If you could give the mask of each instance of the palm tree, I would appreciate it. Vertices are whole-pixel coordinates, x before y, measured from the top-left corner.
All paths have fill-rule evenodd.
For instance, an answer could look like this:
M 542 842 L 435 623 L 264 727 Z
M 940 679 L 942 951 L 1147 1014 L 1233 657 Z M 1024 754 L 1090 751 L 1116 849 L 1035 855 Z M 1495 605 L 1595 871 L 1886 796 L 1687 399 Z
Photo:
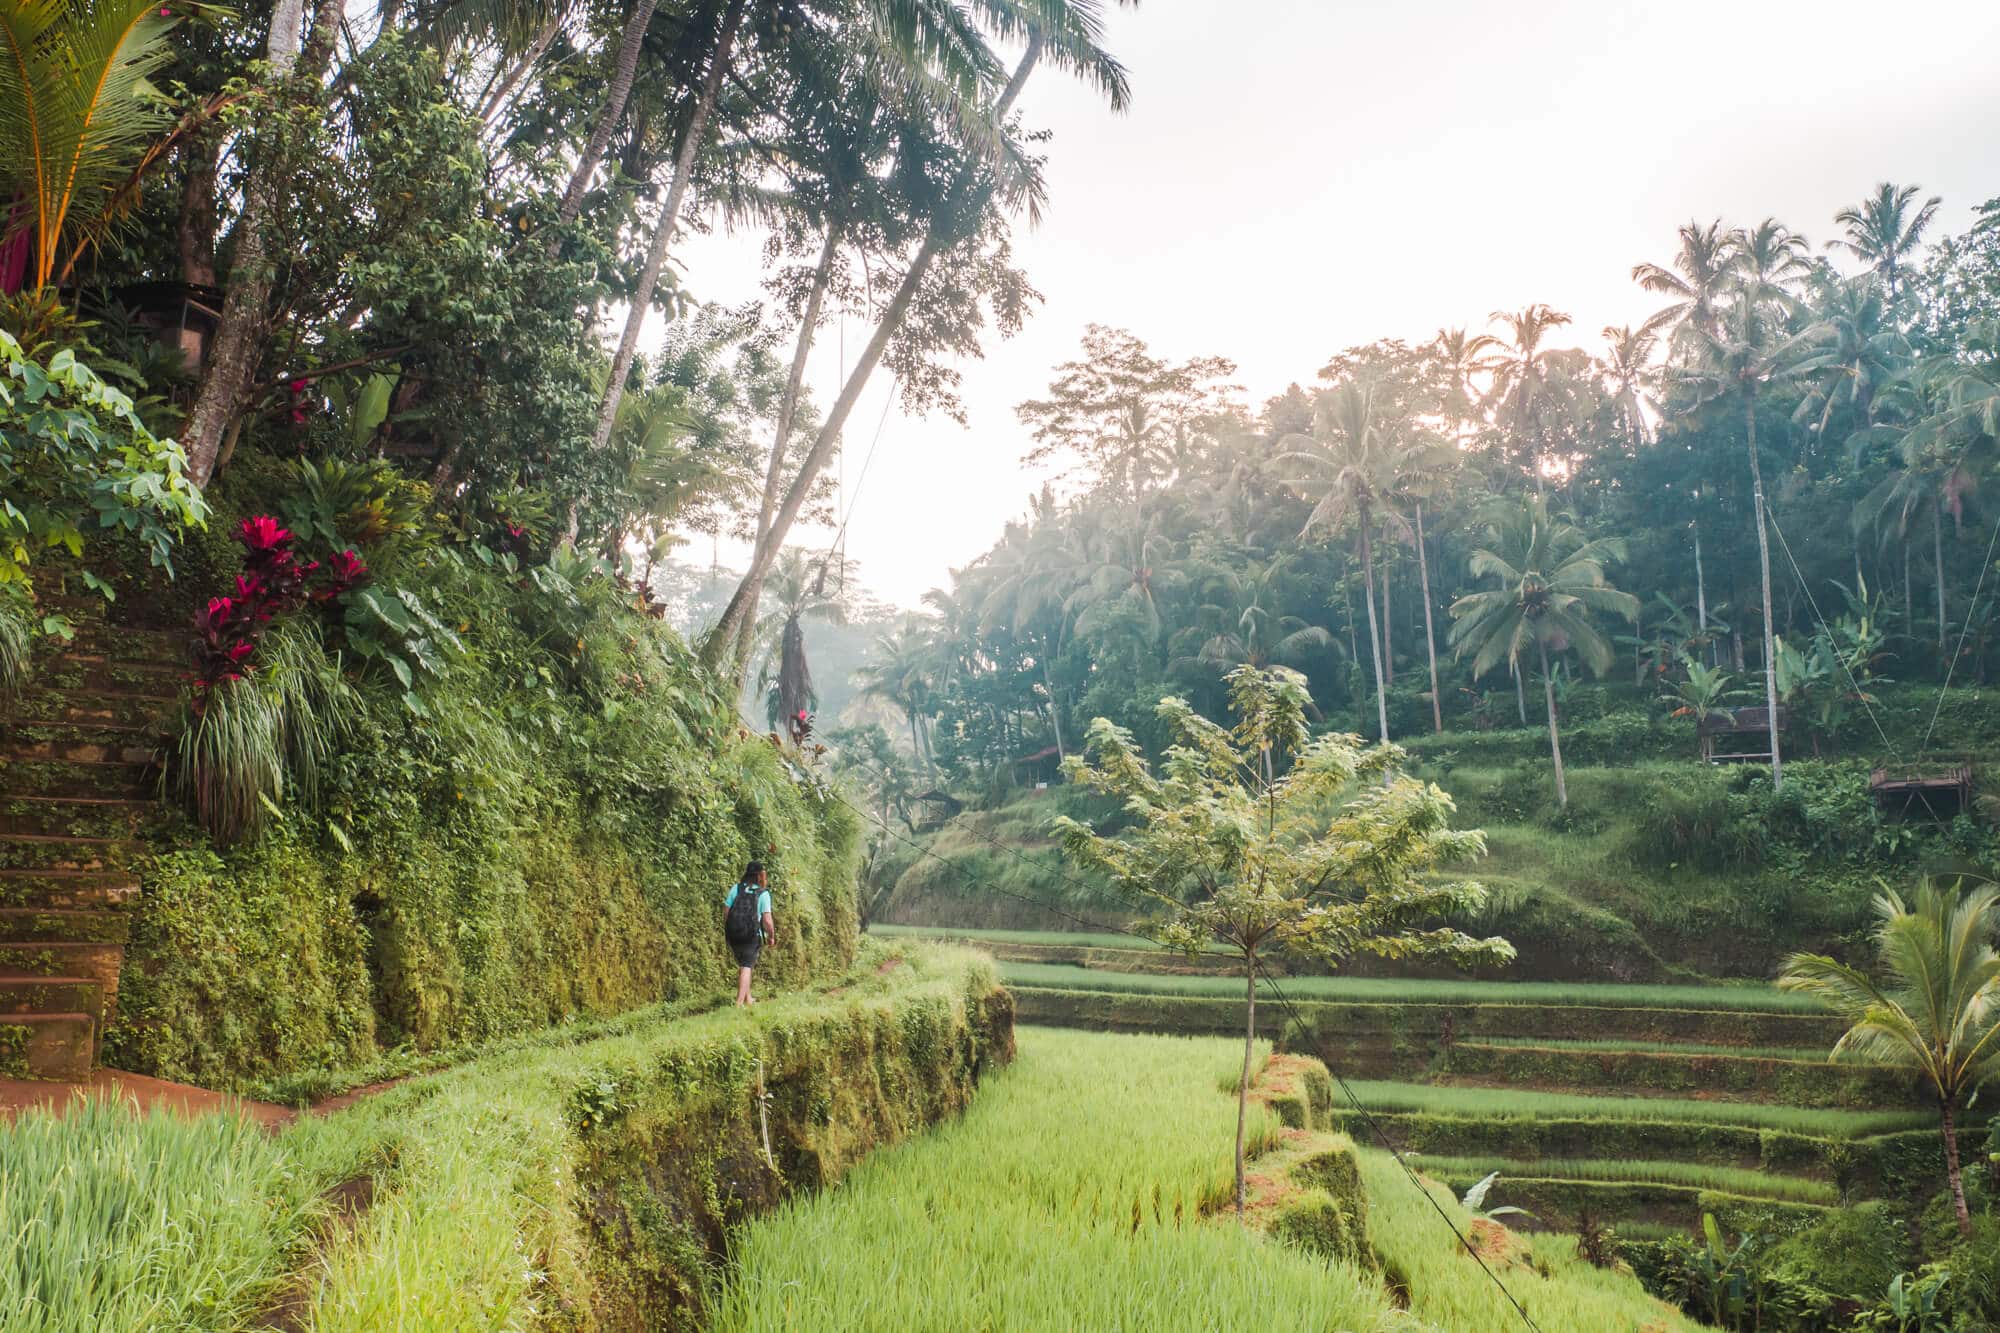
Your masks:
M 1733 272 L 1732 235 L 1718 218 L 1705 225 L 1694 219 L 1679 228 L 1677 253 L 1667 266 L 1650 263 L 1635 264 L 1630 276 L 1646 291 L 1670 297 L 1672 302 L 1647 320 L 1642 328 L 1648 331 L 1668 330 L 1672 351 L 1685 357 L 1698 335 L 1713 334 Z
M 1628 445 L 1644 443 L 1648 439 L 1647 413 L 1657 409 L 1649 393 L 1656 375 L 1649 365 L 1658 341 L 1658 330 L 1645 324 L 1636 330 L 1627 326 L 1605 326 L 1601 332 L 1607 344 L 1604 367 L 1612 392 L 1612 409 Z
M 1518 672 L 1523 649 L 1534 645 L 1543 680 L 1558 807 L 1566 806 L 1567 796 L 1549 651 L 1574 650 L 1594 674 L 1602 675 L 1615 658 L 1611 642 L 1592 624 L 1591 613 L 1604 610 L 1636 621 L 1639 599 L 1608 585 L 1603 566 L 1624 558 L 1625 544 L 1618 538 L 1589 539 L 1571 521 L 1550 515 L 1545 498 L 1535 497 L 1496 512 L 1488 523 L 1489 545 L 1474 551 L 1468 566 L 1473 577 L 1493 576 L 1500 586 L 1461 597 L 1450 609 L 1456 623 L 1449 640 L 1460 656 L 1472 653 L 1472 674 L 1476 680 L 1504 659 Z
M 843 560 L 837 553 L 823 553 L 816 559 L 796 548 L 787 548 L 774 568 L 769 583 L 774 605 L 758 626 L 756 641 L 761 647 L 764 662 L 759 673 L 760 687 L 772 689 L 776 715 L 789 727 L 802 713 L 809 714 L 818 706 L 804 640 L 803 622 L 809 618 L 837 625 L 845 622 L 847 610 L 843 589 L 848 585 L 844 570 L 829 577 L 829 563 Z
M 1794 413 L 1795 422 L 1812 422 L 1813 439 L 1822 441 L 1836 405 L 1848 407 L 1862 428 L 1873 423 L 1876 396 L 1906 367 L 1911 353 L 1907 338 L 1889 321 L 1882 289 L 1872 273 L 1836 283 L 1818 304 L 1818 323 L 1824 340 L 1823 349 L 1799 366 L 1799 373 L 1813 384 Z
M 884 700 L 902 711 L 909 726 L 913 752 L 935 783 L 937 771 L 924 722 L 931 710 L 932 684 L 935 655 L 931 624 L 925 616 L 911 614 L 904 617 L 896 626 L 878 635 L 871 645 L 869 658 L 855 674 L 865 696 Z
M 1737 232 L 1733 238 L 1732 281 L 1727 305 L 1711 329 L 1697 329 L 1692 341 L 1693 363 L 1679 369 L 1672 379 L 1696 406 L 1736 398 L 1743 411 L 1751 473 L 1759 554 L 1766 703 L 1774 790 L 1782 787 L 1772 595 L 1766 509 L 1757 436 L 1757 408 L 1762 388 L 1796 374 L 1803 351 L 1821 336 L 1816 329 L 1792 335 L 1784 322 L 1798 305 L 1787 285 L 1807 270 L 1802 242 L 1769 219 L 1752 232 Z
M 1963 1186 L 1956 1116 L 1966 1097 L 1985 1079 L 2000 1073 L 2000 955 L 1992 943 L 2000 931 L 2000 887 L 1989 882 L 1970 887 L 1960 883 L 1947 888 L 1928 880 L 1918 884 L 1914 909 L 1889 889 L 1875 898 L 1877 950 L 1891 980 L 1886 986 L 1865 972 L 1822 955 L 1792 954 L 1777 985 L 1783 989 L 1811 995 L 1830 1004 L 1850 1025 L 1830 1055 L 1915 1070 L 1939 1105 L 1948 1183 L 1961 1236 L 1971 1236 L 1971 1221 Z
M 1474 395 L 1473 378 L 1492 371 L 1494 363 L 1491 352 L 1501 344 L 1490 334 L 1470 335 L 1465 328 L 1440 329 L 1431 345 L 1431 353 L 1445 380 L 1442 409 L 1456 440 L 1463 440 L 1466 427 L 1476 416 L 1479 399 Z
M 1545 485 L 1543 451 L 1551 416 L 1565 402 L 1567 386 L 1545 341 L 1551 330 L 1569 324 L 1572 317 L 1545 304 L 1533 304 L 1518 312 L 1495 311 L 1490 318 L 1507 326 L 1507 336 L 1497 342 L 1499 352 L 1490 363 L 1492 380 L 1486 403 L 1494 410 L 1496 423 L 1512 431 L 1533 478 L 1537 494 L 1543 493 Z
M 1408 533 L 1408 525 L 1387 501 L 1395 483 L 1393 448 L 1376 417 L 1374 384 L 1351 381 L 1318 396 L 1311 435 L 1290 434 L 1278 442 L 1286 460 L 1304 469 L 1308 476 L 1291 484 L 1296 489 L 1318 497 L 1300 533 L 1302 539 L 1319 529 L 1335 529 L 1351 516 L 1355 519 L 1357 556 L 1364 570 L 1364 588 L 1377 697 L 1379 737 L 1385 744 L 1389 738 L 1386 701 L 1385 651 L 1376 614 L 1372 532 L 1378 517 L 1392 530 Z
M 1405 440 L 1396 462 L 1396 492 L 1410 502 L 1414 544 L 1418 559 L 1421 598 L 1423 603 L 1427 661 L 1435 733 L 1442 734 L 1441 698 L 1436 653 L 1433 601 L 1428 575 L 1427 544 L 1424 523 L 1424 503 L 1451 493 L 1463 469 L 1464 453 L 1453 441 L 1422 430 Z
M 20 202 L 27 219 L 17 243 L 26 249 L 25 286 L 38 291 L 67 277 L 83 251 L 103 233 L 108 209 L 145 158 L 147 147 L 172 125 L 171 112 L 150 87 L 148 77 L 176 58 L 167 36 L 179 20 L 156 0 L 20 0 L 0 7 L 0 195 Z
M 1273 584 L 1285 565 L 1283 558 L 1246 572 L 1228 571 L 1210 578 L 1208 592 L 1218 600 L 1204 603 L 1201 609 L 1215 623 L 1216 629 L 1202 644 L 1197 657 L 1226 671 L 1246 665 L 1262 670 L 1273 665 L 1298 661 L 1314 648 L 1332 650 L 1335 641 L 1329 631 L 1277 610 L 1280 600 Z
M 1942 202 L 1941 196 L 1932 196 L 1911 212 L 1920 188 L 1915 185 L 1898 187 L 1889 182 L 1878 183 L 1874 193 L 1859 204 L 1841 209 L 1833 219 L 1845 228 L 1846 237 L 1827 242 L 1827 247 L 1847 250 L 1882 276 L 1890 305 L 1894 305 L 1897 295 L 1898 266 L 1915 253 Z

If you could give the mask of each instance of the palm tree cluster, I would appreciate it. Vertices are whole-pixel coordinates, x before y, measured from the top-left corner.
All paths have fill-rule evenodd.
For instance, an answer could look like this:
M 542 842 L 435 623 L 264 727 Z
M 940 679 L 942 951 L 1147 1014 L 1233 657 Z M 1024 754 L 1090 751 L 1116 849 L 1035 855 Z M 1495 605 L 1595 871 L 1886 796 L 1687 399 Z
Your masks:
M 1806 643 L 1865 674 L 1893 653 L 1901 680 L 1986 680 L 1993 582 L 1983 578 L 1984 524 L 1971 524 L 2000 442 L 2000 232 L 1991 222 L 1925 250 L 1938 205 L 1913 187 L 1887 185 L 1836 217 L 1837 239 L 1820 251 L 1780 222 L 1685 224 L 1669 261 L 1635 265 L 1633 279 L 1666 303 L 1641 325 L 1604 328 L 1594 353 L 1572 335 L 1570 316 L 1543 303 L 1493 314 L 1486 330 L 1446 328 L 1424 345 L 1384 339 L 1330 357 L 1311 390 L 1296 385 L 1254 409 L 1242 401 L 1225 358 L 1163 359 L 1129 332 L 1092 326 L 1079 360 L 1059 366 L 1046 396 L 1020 405 L 1031 461 L 1067 468 L 993 547 L 932 597 L 943 613 L 909 619 L 894 635 L 896 697 L 924 763 L 965 776 L 1001 774 L 1046 746 L 1068 753 L 1087 718 L 1107 716 L 1146 738 L 1151 701 L 1172 692 L 1220 718 L 1228 669 L 1281 662 L 1306 672 L 1328 723 L 1383 739 L 1446 727 L 1449 713 L 1490 675 L 1510 685 L 1524 726 L 1528 683 L 1540 683 L 1559 805 L 1568 798 L 1561 763 L 1561 696 L 1576 673 L 1603 675 L 1629 646 L 1641 700 L 1705 719 L 1760 684 L 1773 783 L 1783 783 L 1781 723 L 1827 675 L 1779 669 Z M 1915 596 L 1911 567 L 1929 568 L 1931 595 Z M 1850 609 L 1836 627 L 1820 618 L 1822 607 Z

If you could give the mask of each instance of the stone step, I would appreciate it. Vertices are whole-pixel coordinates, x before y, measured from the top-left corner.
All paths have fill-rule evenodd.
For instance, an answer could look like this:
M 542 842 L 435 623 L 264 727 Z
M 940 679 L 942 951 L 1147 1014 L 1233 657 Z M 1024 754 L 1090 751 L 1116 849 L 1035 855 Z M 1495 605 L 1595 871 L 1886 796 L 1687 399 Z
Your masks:
M 0 942 L 12 944 L 47 943 L 74 944 L 124 944 L 130 926 L 126 915 L 116 911 L 36 908 L 0 908 Z
M 150 763 L 163 750 L 163 739 L 155 729 L 115 723 L 44 723 L 0 722 L 0 754 L 10 759 L 93 762 Z
M 0 907 L 46 910 L 112 910 L 130 907 L 138 901 L 141 889 L 137 875 L 126 872 L 80 872 L 12 870 L 0 869 Z
M 104 997 L 104 1008 L 107 1013 L 114 1009 L 124 950 L 121 944 L 98 942 L 0 941 L 0 972 L 12 975 L 33 975 L 51 978 L 78 978 L 90 980 L 98 985 Z
M 123 798 L 100 798 L 69 796 L 0 796 L 0 835 L 31 834 L 50 836 L 131 837 L 142 823 L 161 812 L 158 801 Z
M 27 759 L 0 756 L 0 771 L 9 794 L 27 795 L 139 799 L 154 797 L 159 790 L 158 768 L 149 762 Z
M 76 618 L 71 621 L 72 637 L 61 650 L 64 656 L 100 656 L 116 661 L 148 664 L 159 663 L 182 669 L 189 660 L 191 631 L 141 628 L 107 624 L 100 620 Z
M 4 1022 L 4 1015 L 79 1012 L 89 1013 L 94 1019 L 102 1016 L 102 989 L 95 980 L 79 977 L 58 977 L 23 974 L 0 973 L 0 1022 Z
M 136 860 L 142 848 L 130 839 L 13 833 L 0 834 L 0 869 L 103 872 L 125 868 Z
M 178 700 L 176 693 L 148 694 L 107 691 L 29 689 L 5 706 L 5 712 L 16 725 L 113 725 L 144 730 L 155 736 L 168 736 L 176 717 Z
M 93 694 L 109 692 L 156 697 L 163 701 L 178 699 L 180 688 L 192 672 L 186 664 L 118 662 L 96 654 L 69 653 L 36 664 L 31 683 L 44 690 Z
M 55 1080 L 80 1080 L 89 1076 L 94 1063 L 96 1023 L 91 1014 L 82 1012 L 16 1015 L 0 1026 L 0 1076 Z

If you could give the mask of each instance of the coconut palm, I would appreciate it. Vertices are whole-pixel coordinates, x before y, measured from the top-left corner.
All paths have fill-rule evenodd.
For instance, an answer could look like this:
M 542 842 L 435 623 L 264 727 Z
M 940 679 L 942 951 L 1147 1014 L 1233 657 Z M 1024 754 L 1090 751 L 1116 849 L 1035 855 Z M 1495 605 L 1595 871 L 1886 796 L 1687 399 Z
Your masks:
M 1593 612 L 1610 612 L 1636 621 L 1640 600 L 1607 584 L 1604 565 L 1624 559 L 1625 545 L 1619 538 L 1589 538 L 1569 520 L 1551 515 L 1544 497 L 1533 497 L 1494 510 L 1488 522 L 1488 544 L 1474 551 L 1468 568 L 1475 578 L 1493 577 L 1499 586 L 1459 598 L 1450 609 L 1455 624 L 1449 640 L 1460 657 L 1472 654 L 1471 672 L 1476 680 L 1504 660 L 1518 673 L 1522 653 L 1532 645 L 1538 660 L 1544 688 L 1558 807 L 1567 805 L 1567 797 L 1550 654 L 1573 650 L 1594 674 L 1602 675 L 1615 658 L 1612 644 L 1592 623 Z
M 1860 259 L 1882 277 L 1891 306 L 1896 301 L 1899 266 L 1915 254 L 1942 201 L 1941 196 L 1932 196 L 1912 210 L 1920 189 L 1915 185 L 1898 187 L 1889 182 L 1881 182 L 1867 199 L 1856 205 L 1841 209 L 1833 219 L 1845 229 L 1845 237 L 1826 242 L 1829 249 L 1843 249 Z
M 1713 333 L 1732 277 L 1733 261 L 1732 234 L 1719 219 L 1703 224 L 1693 219 L 1678 229 L 1678 249 L 1667 266 L 1643 262 L 1633 267 L 1631 276 L 1645 291 L 1670 297 L 1670 303 L 1641 325 L 1648 331 L 1667 331 L 1673 353 L 1686 356 L 1696 336 Z
M 1605 326 L 1601 331 L 1607 345 L 1603 366 L 1611 391 L 1611 406 L 1625 440 L 1632 446 L 1646 442 L 1648 436 L 1647 413 L 1658 410 L 1650 394 L 1657 373 L 1649 366 L 1658 341 L 1658 331 L 1644 324 L 1638 329 L 1626 326 Z
M 849 584 L 844 570 L 829 571 L 829 565 L 843 560 L 837 553 L 809 554 L 796 548 L 787 548 L 772 572 L 768 585 L 774 604 L 759 624 L 756 642 L 761 650 L 760 688 L 771 691 L 775 714 L 789 726 L 803 714 L 809 714 L 816 708 L 817 698 L 807 658 L 803 624 L 809 619 L 835 624 L 845 623 L 847 608 L 842 590 Z
M 1472 335 L 1462 328 L 1441 329 L 1431 343 L 1431 353 L 1445 381 L 1443 411 L 1455 438 L 1463 438 L 1466 426 L 1476 417 L 1479 399 L 1474 392 L 1474 377 L 1489 373 L 1493 367 L 1492 351 L 1500 345 L 1498 340 L 1489 334 Z
M 1362 565 L 1377 696 L 1379 739 L 1389 741 L 1384 647 L 1376 613 L 1373 532 L 1378 520 L 1396 533 L 1408 533 L 1409 526 L 1389 503 L 1395 484 L 1395 450 L 1377 415 L 1373 383 L 1351 381 L 1318 396 L 1311 435 L 1291 434 L 1280 440 L 1281 459 L 1305 474 L 1289 484 L 1315 503 L 1300 533 L 1302 539 L 1318 530 L 1335 530 L 1351 517 L 1355 524 L 1357 557 Z
M 1752 232 L 1737 232 L 1733 241 L 1733 277 L 1727 305 L 1711 329 L 1695 329 L 1691 364 L 1678 368 L 1671 379 L 1694 407 L 1734 399 L 1743 412 L 1751 474 L 1759 557 L 1766 700 L 1774 790 L 1782 788 L 1782 776 L 1767 516 L 1757 435 L 1757 407 L 1764 388 L 1794 376 L 1821 335 L 1816 329 L 1791 334 L 1786 321 L 1798 305 L 1788 285 L 1808 270 L 1802 243 L 1769 219 Z
M 1811 383 L 1794 414 L 1795 422 L 1812 422 L 1813 439 L 1822 440 L 1836 406 L 1846 406 L 1860 427 L 1872 424 L 1877 393 L 1909 364 L 1910 343 L 1888 318 L 1882 286 L 1871 273 L 1834 284 L 1817 304 L 1817 317 L 1823 340 L 1819 350 L 1799 366 L 1799 373 Z
M 1904 1067 L 1916 1072 L 1938 1104 L 1944 1141 L 1947 1178 L 1960 1233 L 1970 1237 L 1971 1221 L 1963 1186 L 1956 1116 L 1968 1096 L 1987 1078 L 2000 1073 L 2000 955 L 1993 943 L 2000 930 L 2000 887 L 1990 883 L 1945 885 L 1927 880 L 1918 884 L 1913 907 L 1891 889 L 1877 896 L 1875 938 L 1888 981 L 1823 955 L 1799 953 L 1787 959 L 1779 987 L 1825 1000 L 1851 1025 L 1829 1056 Z
M 931 623 L 922 615 L 906 615 L 898 624 L 878 635 L 871 645 L 868 659 L 855 675 L 864 696 L 880 699 L 902 710 L 908 724 L 915 755 L 935 782 L 937 772 L 929 741 L 926 722 L 930 713 L 936 657 Z
M 1496 423 L 1513 435 L 1532 476 L 1538 495 L 1545 487 L 1543 452 L 1553 420 L 1567 409 L 1570 388 L 1555 351 L 1545 344 L 1550 330 L 1570 324 L 1571 316 L 1539 302 L 1516 312 L 1494 311 L 1490 319 L 1505 325 L 1506 335 L 1497 341 L 1498 353 L 1491 359 L 1491 382 L 1486 405 L 1493 411 Z

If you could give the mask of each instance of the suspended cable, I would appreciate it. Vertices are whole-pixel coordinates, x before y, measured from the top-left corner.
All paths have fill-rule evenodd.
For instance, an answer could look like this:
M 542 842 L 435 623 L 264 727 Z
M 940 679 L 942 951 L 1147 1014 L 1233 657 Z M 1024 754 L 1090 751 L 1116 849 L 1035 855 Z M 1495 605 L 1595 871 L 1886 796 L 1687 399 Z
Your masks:
M 2000 541 L 2000 515 L 1996 515 L 1995 524 L 1971 601 L 1968 605 L 1966 619 L 1935 701 L 1932 715 L 1919 748 L 1919 756 L 1925 752 L 1936 723 L 1958 659 L 1962 654 L 1972 620 L 1977 610 L 1979 597 L 1985 579 L 1994 559 L 1995 543 Z
M 1805 579 L 1773 510 L 1766 502 L 1765 509 L 1772 528 L 1777 534 L 1781 545 L 1812 611 L 1821 632 L 1832 643 L 1831 630 L 1819 609 L 1810 587 Z M 1840 664 L 1858 700 L 1862 705 L 1891 756 L 1900 760 L 1900 753 L 1883 728 L 1869 701 L 1869 696 L 1861 688 L 1844 656 L 1836 651 L 1833 655 Z M 1775 664 L 1766 663 L 1767 670 L 1775 670 Z

